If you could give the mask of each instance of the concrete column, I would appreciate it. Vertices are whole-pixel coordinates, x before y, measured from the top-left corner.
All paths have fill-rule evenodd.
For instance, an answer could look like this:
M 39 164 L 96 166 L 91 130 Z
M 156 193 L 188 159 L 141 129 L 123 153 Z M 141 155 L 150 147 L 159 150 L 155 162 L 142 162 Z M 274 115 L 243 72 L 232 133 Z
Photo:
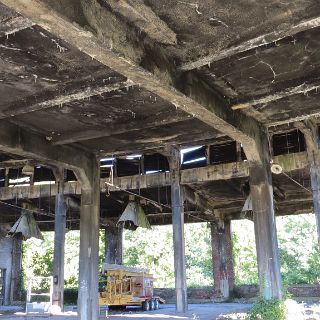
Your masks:
M 227 299 L 230 297 L 230 293 L 234 288 L 234 269 L 232 251 L 231 226 L 230 220 L 221 220 L 211 223 L 212 256 L 213 266 L 214 285 L 215 297 L 218 298 Z
M 310 173 L 311 185 L 313 197 L 313 209 L 315 216 L 316 224 L 317 228 L 318 242 L 320 245 L 320 157 L 319 142 L 318 125 L 310 120 L 305 121 L 296 124 L 296 126 L 304 135 L 306 144 L 308 160 L 310 167 Z
M 111 264 L 123 264 L 123 227 L 109 226 L 105 228 L 105 262 Z
M 180 153 L 178 149 L 172 148 L 170 154 L 169 160 L 171 173 L 171 199 L 172 215 L 173 235 L 174 257 L 175 280 L 176 298 L 176 311 L 180 313 L 186 312 L 188 308 L 187 301 L 186 269 L 185 264 L 185 250 L 184 227 L 184 212 L 182 188 L 180 184 Z
M 65 199 L 64 194 L 64 177 L 63 170 L 59 170 L 59 174 L 56 174 L 57 193 L 55 200 L 55 223 L 54 246 L 53 275 L 54 280 L 53 283 L 53 305 L 58 305 L 63 311 L 64 295 L 64 267 L 65 245 L 66 214 L 67 208 Z
M 273 197 L 272 178 L 270 162 L 270 155 L 268 141 L 266 133 L 262 133 L 260 139 L 257 143 L 260 147 L 262 160 L 261 163 L 256 162 L 251 162 L 250 167 L 250 190 L 252 198 L 252 206 L 253 210 L 255 234 L 259 276 L 260 292 L 263 297 L 267 299 L 282 297 L 282 289 L 279 257 L 275 218 Z
M 313 198 L 313 209 L 315 216 L 317 230 L 318 242 L 320 245 L 320 166 L 315 163 L 311 163 L 310 166 L 310 173 L 311 183 Z
M 100 174 L 98 162 L 95 162 L 91 172 L 87 173 L 90 178 L 90 185 L 82 189 L 80 215 L 80 254 L 79 265 L 78 312 L 81 320 L 97 320 L 99 317 L 98 292 L 98 275 L 99 233 L 100 199 L 100 191 L 99 180 Z
M 12 237 L 12 266 L 11 275 L 10 296 L 10 304 L 12 304 L 16 301 L 22 301 L 22 240 L 14 237 L 13 239 Z

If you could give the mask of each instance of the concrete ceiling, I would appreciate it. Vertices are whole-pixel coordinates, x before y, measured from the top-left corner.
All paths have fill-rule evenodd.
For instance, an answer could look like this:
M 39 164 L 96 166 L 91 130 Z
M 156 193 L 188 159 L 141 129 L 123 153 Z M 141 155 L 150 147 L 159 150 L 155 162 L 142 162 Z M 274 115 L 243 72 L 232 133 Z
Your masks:
M 248 145 L 254 138 L 255 128 L 267 128 L 272 135 L 291 129 L 295 122 L 310 118 L 316 121 L 320 110 L 318 91 L 320 84 L 320 8 L 316 0 L 293 1 L 285 0 L 256 0 L 226 1 L 130 0 L 125 1 L 103 0 L 31 1 L 29 7 L 23 5 L 23 1 L 3 0 L 0 9 L 0 126 L 9 123 L 18 128 L 37 135 L 49 147 L 66 146 L 73 152 L 85 152 L 101 156 L 139 152 L 161 152 L 169 145 L 185 146 L 210 144 L 235 140 Z M 247 179 L 191 186 L 207 198 L 238 210 L 245 197 L 240 187 Z M 274 184 L 291 192 L 299 192 L 297 185 L 282 178 L 275 178 Z M 2 150 L 1 160 L 22 159 L 23 155 Z M 298 178 L 309 183 L 307 170 L 301 169 Z

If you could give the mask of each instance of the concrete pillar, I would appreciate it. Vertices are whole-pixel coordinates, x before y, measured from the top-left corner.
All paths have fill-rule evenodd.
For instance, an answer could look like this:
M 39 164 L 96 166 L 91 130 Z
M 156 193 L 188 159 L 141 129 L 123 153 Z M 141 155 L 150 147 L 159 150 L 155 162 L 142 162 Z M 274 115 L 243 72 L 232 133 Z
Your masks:
M 105 262 L 111 264 L 123 264 L 123 227 L 109 226 L 105 228 Z
M 271 169 L 270 162 L 270 154 L 267 136 L 267 133 L 261 133 L 260 140 L 256 142 L 260 146 L 262 162 L 251 162 L 250 167 L 250 190 L 252 198 L 252 207 L 253 211 L 258 267 L 260 290 L 261 295 L 267 299 L 282 297 L 282 289 L 279 257 L 274 207 Z
M 65 199 L 64 194 L 64 177 L 63 170 L 60 170 L 58 175 L 56 175 L 57 192 L 55 200 L 55 223 L 54 246 L 53 275 L 53 305 L 58 305 L 63 311 L 64 295 L 64 267 L 65 245 L 66 214 L 67 208 Z
M 306 144 L 308 160 L 310 167 L 310 173 L 311 185 L 313 197 L 313 209 L 315 216 L 316 224 L 317 228 L 318 242 L 320 245 L 320 157 L 319 142 L 318 125 L 310 120 L 305 120 L 307 121 L 297 123 L 296 126 L 304 135 Z
M 22 240 L 18 238 L 14 237 L 13 239 L 12 237 L 12 263 L 11 275 L 10 294 L 10 304 L 12 304 L 16 301 L 22 301 L 23 297 L 22 296 Z
M 313 209 L 315 216 L 317 231 L 318 242 L 320 245 L 320 166 L 315 163 L 311 163 L 310 166 L 310 173 L 311 183 L 313 198 Z
M 90 185 L 82 189 L 80 215 L 80 248 L 79 271 L 78 304 L 78 312 L 81 320 L 97 320 L 99 317 L 98 292 L 98 275 L 99 234 L 100 198 L 100 189 L 99 182 L 100 174 L 98 162 L 95 162 L 91 172 L 87 173 L 90 178 Z
M 180 313 L 186 312 L 188 308 L 187 301 L 186 269 L 185 264 L 185 250 L 184 227 L 184 212 L 182 188 L 180 184 L 180 153 L 178 149 L 172 148 L 170 154 L 169 160 L 171 173 L 171 199 L 172 215 L 173 235 L 174 257 L 175 280 L 176 298 L 176 311 Z
M 230 220 L 219 220 L 219 221 L 211 223 L 212 256 L 213 267 L 214 285 L 215 298 L 229 299 L 230 293 L 234 288 L 234 277 L 235 279 L 232 251 L 231 224 Z

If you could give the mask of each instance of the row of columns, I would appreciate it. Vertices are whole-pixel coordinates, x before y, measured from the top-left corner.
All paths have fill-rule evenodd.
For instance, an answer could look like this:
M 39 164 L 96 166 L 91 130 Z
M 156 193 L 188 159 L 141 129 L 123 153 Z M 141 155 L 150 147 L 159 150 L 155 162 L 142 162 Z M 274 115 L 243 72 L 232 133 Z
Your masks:
M 282 290 L 273 198 L 272 177 L 270 166 L 270 156 L 266 136 L 260 140 L 260 150 L 264 153 L 262 162 L 251 161 L 250 170 L 250 192 L 251 192 L 258 265 L 259 280 L 261 295 L 268 299 L 282 297 Z M 80 260 L 78 309 L 81 319 L 91 320 L 98 319 L 98 258 L 100 193 L 99 184 L 99 167 L 97 162 L 96 168 L 92 168 L 91 177 L 91 184 L 82 190 L 80 217 Z M 172 148 L 169 155 L 169 160 L 171 175 L 172 222 L 173 230 L 175 283 L 176 291 L 176 306 L 177 312 L 187 312 L 187 292 L 185 263 L 183 190 L 180 184 L 180 153 L 178 149 Z M 230 225 L 230 221 L 219 220 L 211 224 L 214 272 L 215 292 L 223 297 L 228 297 L 234 285 L 234 277 Z M 63 194 L 63 178 L 57 179 L 59 191 L 56 198 L 55 242 L 54 259 L 54 304 L 63 307 L 63 292 L 64 238 L 66 215 L 66 206 Z M 106 262 L 122 264 L 122 232 L 117 228 L 106 228 Z M 318 164 L 316 161 L 311 167 L 311 178 L 314 197 L 314 204 L 319 228 L 320 224 L 319 214 L 320 210 L 319 171 Z
M 281 282 L 274 213 L 271 173 L 266 166 L 257 166 L 250 168 L 250 181 L 253 204 L 255 231 L 259 271 L 260 286 L 263 294 L 266 298 L 281 298 Z M 80 319 L 98 319 L 98 259 L 100 194 L 99 183 L 99 167 L 97 163 L 97 168 L 93 168 L 91 187 L 82 190 L 80 217 L 80 244 L 78 308 Z M 180 183 L 180 151 L 172 148 L 169 159 L 172 180 L 171 185 L 172 217 L 174 252 L 174 261 L 176 296 L 176 311 L 182 313 L 187 311 L 187 291 L 185 261 L 183 192 Z M 231 247 L 230 221 L 219 221 L 211 225 L 212 235 L 215 291 L 220 293 L 223 297 L 227 297 L 233 288 L 234 282 Z M 63 308 L 63 288 L 64 276 L 63 272 L 64 260 L 64 249 L 66 210 L 66 206 L 63 194 L 63 178 L 57 179 L 58 191 L 56 202 L 55 240 L 54 257 L 54 292 L 53 303 Z M 118 228 L 106 228 L 107 245 L 106 250 L 106 260 L 111 263 L 122 263 L 122 234 Z

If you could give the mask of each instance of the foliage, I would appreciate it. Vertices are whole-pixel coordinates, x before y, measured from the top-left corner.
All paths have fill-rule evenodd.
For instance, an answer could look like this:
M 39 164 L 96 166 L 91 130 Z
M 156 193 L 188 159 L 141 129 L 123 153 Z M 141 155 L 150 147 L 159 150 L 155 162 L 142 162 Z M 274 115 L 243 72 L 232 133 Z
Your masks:
M 157 226 L 151 230 L 139 229 L 134 231 L 125 230 L 124 253 L 124 261 L 126 265 L 145 267 L 149 268 L 157 277 L 156 287 L 174 287 L 174 268 L 173 253 L 172 230 L 172 226 Z M 197 286 L 212 285 L 211 243 L 209 230 L 204 222 L 199 224 L 191 224 L 185 226 L 185 238 L 186 240 L 185 251 L 187 271 L 187 282 L 188 286 Z
M 48 276 L 52 275 L 53 267 L 54 237 L 54 232 L 43 232 L 44 239 L 42 242 L 41 240 L 32 238 L 24 242 L 23 247 L 23 262 L 24 286 L 26 289 L 27 282 L 31 277 L 44 276 Z M 65 266 L 64 270 L 65 274 L 65 287 L 68 288 L 78 287 L 78 281 L 79 255 L 80 234 L 79 231 L 70 231 L 66 233 L 65 248 Z M 101 265 L 104 255 L 104 232 L 100 231 L 100 241 L 99 260 Z M 48 285 L 43 284 L 42 287 L 47 289 Z
M 290 216 L 277 217 L 277 230 L 282 279 L 285 287 L 295 284 L 308 284 L 319 283 L 320 279 L 320 249 L 316 246 L 317 240 L 315 218 L 313 214 L 306 214 Z M 233 249 L 235 268 L 236 284 L 254 284 L 258 283 L 257 265 L 253 222 L 246 220 L 232 221 L 233 239 Z
M 319 273 L 320 269 L 319 250 L 316 245 L 317 241 L 315 218 L 313 214 L 305 215 L 284 217 L 280 217 L 277 219 L 278 227 L 278 237 L 281 266 L 282 279 L 285 286 L 296 284 L 311 284 L 319 282 Z
M 314 216 L 309 215 L 277 217 L 277 224 L 282 276 L 285 286 L 303 283 L 310 284 L 320 282 L 320 248 L 315 246 L 316 242 L 316 230 Z M 174 287 L 174 272 L 172 230 L 172 226 L 159 226 L 149 230 L 139 228 L 135 231 L 125 230 L 124 235 L 124 262 L 128 265 L 145 267 L 150 269 L 157 277 L 156 287 Z M 205 223 L 185 224 L 185 235 L 186 245 L 185 249 L 187 272 L 187 283 L 189 287 L 209 286 L 213 284 L 210 230 Z M 232 221 L 232 229 L 233 249 L 236 279 L 236 284 L 256 284 L 258 280 L 256 254 L 253 222 L 246 220 Z M 43 241 L 32 239 L 24 242 L 24 253 L 23 257 L 24 277 L 25 281 L 32 276 L 46 276 L 52 274 L 53 246 L 54 233 L 46 232 Z M 78 281 L 79 245 L 80 240 L 79 231 L 69 231 L 66 235 L 65 258 L 65 288 L 77 287 Z M 104 232 L 103 229 L 100 233 L 100 246 L 99 259 L 102 263 L 104 255 Z
M 73 305 L 77 304 L 78 294 L 78 288 L 66 288 L 64 291 L 64 303 L 67 305 Z
M 248 284 L 258 284 L 257 262 L 254 233 L 254 226 L 252 221 L 246 220 L 241 221 L 232 221 L 232 229 L 233 255 L 235 271 L 235 281 L 237 285 Z
M 284 300 L 274 299 L 267 300 L 262 298 L 259 298 L 254 304 L 252 308 L 248 314 L 246 318 L 246 320 L 285 320 L 286 316 L 286 310 Z

